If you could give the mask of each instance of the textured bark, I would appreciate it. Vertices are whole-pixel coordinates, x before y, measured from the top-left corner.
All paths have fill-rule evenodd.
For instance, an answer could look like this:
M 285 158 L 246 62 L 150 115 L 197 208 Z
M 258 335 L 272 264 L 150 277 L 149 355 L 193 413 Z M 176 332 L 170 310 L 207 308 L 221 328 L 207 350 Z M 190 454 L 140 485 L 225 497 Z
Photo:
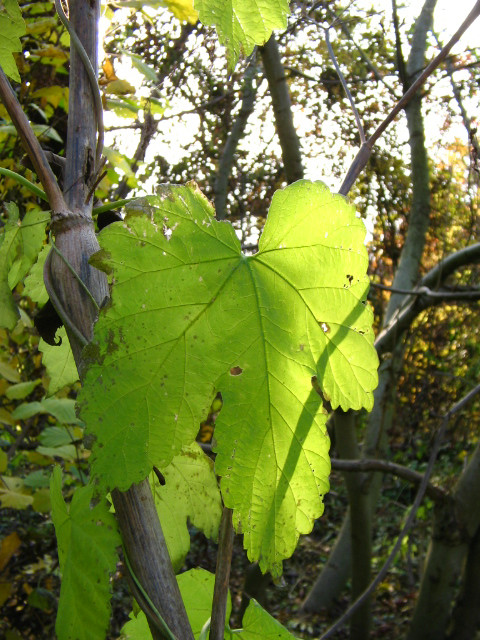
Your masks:
M 434 528 L 426 560 L 426 564 L 412 621 L 407 640 L 442 640 L 446 635 L 452 611 L 452 606 L 458 587 L 459 579 L 470 544 L 479 530 L 480 520 L 480 448 L 478 446 L 467 467 L 461 476 L 453 493 L 453 508 L 436 506 L 435 513 Z M 474 606 L 472 614 L 478 611 L 478 601 Z
M 304 177 L 301 157 L 300 142 L 294 126 L 290 96 L 284 68 L 280 56 L 277 43 L 273 35 L 260 50 L 273 106 L 276 130 L 282 151 L 282 156 L 286 178 L 289 184 Z
M 408 229 L 399 264 L 394 277 L 393 287 L 405 289 L 411 289 L 418 279 L 420 263 L 423 253 L 430 217 L 430 192 L 428 158 L 425 142 L 424 125 L 422 113 L 421 96 L 418 92 L 405 107 L 409 137 L 411 161 L 412 203 L 408 220 Z M 433 24 L 433 13 L 437 0 L 426 0 L 415 26 L 410 53 L 407 63 L 407 81 L 411 84 L 424 66 L 427 40 L 427 35 Z M 392 294 L 386 312 L 386 323 L 406 297 L 401 294 Z
M 474 638 L 480 625 L 480 608 L 478 604 L 480 601 L 480 528 L 479 528 L 470 544 L 465 566 L 465 573 L 462 587 L 462 591 L 453 614 L 453 622 L 452 627 L 448 635 L 449 640 L 470 640 Z

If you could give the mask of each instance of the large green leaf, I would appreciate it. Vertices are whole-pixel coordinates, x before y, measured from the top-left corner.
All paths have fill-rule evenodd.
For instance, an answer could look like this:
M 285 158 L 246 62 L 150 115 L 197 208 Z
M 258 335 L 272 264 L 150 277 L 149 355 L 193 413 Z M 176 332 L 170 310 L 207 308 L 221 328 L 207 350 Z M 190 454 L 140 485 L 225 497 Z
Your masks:
M 0 4 L 0 65 L 7 76 L 20 83 L 20 78 L 13 54 L 15 52 L 19 52 L 23 49 L 19 38 L 26 33 L 26 27 L 16 0 L 3 0 Z
M 19 316 L 18 311 L 12 296 L 11 291 L 26 275 L 36 260 L 42 247 L 45 236 L 45 229 L 50 214 L 37 210 L 28 211 L 22 221 L 19 220 L 17 207 L 11 203 L 8 207 L 9 217 L 2 236 L 3 240 L 0 246 L 0 326 L 10 329 L 14 328 Z
M 92 506 L 94 490 L 93 486 L 81 487 L 75 491 L 71 504 L 68 508 L 62 496 L 62 484 L 60 467 L 55 467 L 51 480 L 50 488 L 52 513 L 57 538 L 60 567 L 62 574 L 62 583 L 56 625 L 56 630 L 59 640 L 104 640 L 110 617 L 110 576 L 115 570 L 117 558 L 115 547 L 121 543 L 114 516 L 109 511 L 108 506 L 103 500 Z
M 377 356 L 373 347 L 372 314 L 365 301 L 368 288 L 364 225 L 344 198 L 332 195 L 322 183 L 300 181 L 275 194 L 257 254 L 245 257 L 231 225 L 215 221 L 210 203 L 193 187 L 165 187 L 160 196 L 136 201 L 125 221 L 108 226 L 99 236 L 103 250 L 94 264 L 113 270 L 112 304 L 100 317 L 95 330 L 95 340 L 85 353 L 90 365 L 80 397 L 82 417 L 97 439 L 93 449 L 93 471 L 102 485 L 124 489 L 145 477 L 154 465 L 163 470 L 184 445 L 193 441 L 218 389 L 223 395 L 223 407 L 216 424 L 216 471 L 222 478 L 221 485 L 225 504 L 234 510 L 235 527 L 243 532 L 250 559 L 260 561 L 261 567 L 279 573 L 281 560 L 293 553 L 299 534 L 310 532 L 313 521 L 323 513 L 322 496 L 328 490 L 329 446 L 321 400 L 312 386 L 312 376 L 334 408 L 350 409 L 371 408 L 376 379 Z
M 213 468 L 213 462 L 205 455 L 197 444 L 193 442 L 191 446 L 185 447 L 179 455 L 174 458 L 170 464 L 163 472 L 165 483 L 162 487 L 157 481 L 154 482 L 153 491 L 156 505 L 159 515 L 171 560 L 175 570 L 179 570 L 190 547 L 190 537 L 187 525 L 187 519 L 209 538 L 217 539 L 222 510 L 221 505 L 221 498 Z
M 199 18 L 202 23 L 216 27 L 220 43 L 226 46 L 229 60 L 229 67 L 233 69 L 241 54 L 248 55 L 252 52 L 255 45 L 263 45 L 270 37 L 273 30 L 286 28 L 289 11 L 288 0 L 195 0 L 194 6 L 199 13 Z

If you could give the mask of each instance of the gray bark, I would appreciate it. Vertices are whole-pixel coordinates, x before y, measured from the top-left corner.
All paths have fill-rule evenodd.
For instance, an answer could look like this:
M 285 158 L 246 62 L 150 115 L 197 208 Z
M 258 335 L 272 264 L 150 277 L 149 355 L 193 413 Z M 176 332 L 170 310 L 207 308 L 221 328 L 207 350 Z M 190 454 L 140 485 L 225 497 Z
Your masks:
M 352 576 L 352 599 L 359 597 L 368 586 L 371 578 L 371 513 L 368 503 L 368 494 L 365 488 L 365 474 L 344 472 L 350 508 L 350 517 L 352 525 L 351 534 Z M 353 412 L 341 414 L 338 410 L 335 414 L 335 425 L 337 448 L 340 457 L 346 459 L 358 458 L 360 453 L 355 435 L 355 416 Z M 371 620 L 370 609 L 370 601 L 368 598 L 363 605 L 351 616 L 351 638 L 355 640 L 366 640 L 369 636 Z
M 437 505 L 435 511 L 434 528 L 426 560 L 426 564 L 412 621 L 407 640 L 441 640 L 446 637 L 452 610 L 452 603 L 457 593 L 459 580 L 471 541 L 477 533 L 480 525 L 480 448 L 478 446 L 467 467 L 461 476 L 453 493 L 453 504 Z M 472 614 L 479 610 L 477 602 Z

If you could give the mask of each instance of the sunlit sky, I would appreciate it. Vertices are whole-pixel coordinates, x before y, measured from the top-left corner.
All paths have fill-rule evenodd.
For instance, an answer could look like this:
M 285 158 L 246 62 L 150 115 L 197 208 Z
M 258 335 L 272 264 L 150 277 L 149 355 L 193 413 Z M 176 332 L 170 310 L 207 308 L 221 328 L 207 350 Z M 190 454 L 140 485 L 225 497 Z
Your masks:
M 146 162 L 152 161 L 154 155 L 162 155 L 171 163 L 178 161 L 183 155 L 182 146 L 192 138 L 198 126 L 198 116 L 192 114 L 181 118 L 167 121 L 160 128 L 160 135 L 147 151 Z M 434 28 L 442 43 L 446 43 L 458 28 L 475 4 L 475 0 L 438 0 L 434 15 Z M 445 114 L 429 114 L 426 123 L 427 144 L 432 147 L 433 154 L 442 154 L 445 143 L 445 136 L 440 142 L 438 132 L 442 125 Z M 339 190 L 338 180 L 330 173 L 328 165 L 319 157 L 315 160 L 309 160 L 306 170 L 306 177 L 312 179 L 323 179 L 332 190 Z M 402 30 L 403 34 L 422 8 L 423 1 L 416 0 L 404 3 L 404 7 L 399 9 L 399 21 L 406 24 Z M 462 51 L 469 46 L 478 46 L 479 25 L 477 20 L 453 49 L 453 53 Z M 140 85 L 142 76 L 125 61 L 121 64 L 117 63 L 116 70 L 118 77 L 127 77 L 130 83 Z M 295 125 L 301 138 L 309 133 L 310 125 L 298 107 L 293 105 Z M 269 150 L 278 146 L 273 121 L 263 127 L 263 139 Z M 138 141 L 130 130 L 121 139 L 122 152 L 128 155 L 133 155 Z M 386 25 L 391 21 L 391 0 L 375 0 L 374 7 L 380 13 L 384 12 Z M 450 130 L 451 142 L 456 136 L 466 142 L 466 130 L 460 122 Z M 179 100 L 177 104 L 172 104 L 168 113 L 171 114 L 192 106 Z M 126 123 L 109 112 L 106 112 L 106 125 Z M 399 144 L 407 141 L 406 128 L 402 125 L 401 120 L 398 128 Z M 372 8 L 372 0 L 356 0 L 351 6 L 355 7 Z M 438 89 L 452 93 L 448 80 L 443 80 L 443 87 L 439 84 Z M 106 144 L 113 144 L 113 135 L 107 133 Z M 151 192 L 153 185 L 143 185 Z M 355 154 L 353 149 L 351 153 L 352 161 Z

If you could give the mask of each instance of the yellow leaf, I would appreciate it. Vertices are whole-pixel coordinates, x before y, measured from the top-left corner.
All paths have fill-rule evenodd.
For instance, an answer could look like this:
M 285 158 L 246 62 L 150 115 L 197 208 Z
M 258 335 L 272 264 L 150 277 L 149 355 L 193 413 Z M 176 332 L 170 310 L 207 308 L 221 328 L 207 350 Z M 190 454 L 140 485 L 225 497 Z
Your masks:
M 40 57 L 57 58 L 64 60 L 68 60 L 68 55 L 65 50 L 53 46 L 50 46 L 39 49 L 35 49 L 31 51 L 31 55 L 35 55 Z
M 0 573 L 4 570 L 12 556 L 14 555 L 21 545 L 21 541 L 17 533 L 14 532 L 4 537 L 0 545 Z
M 26 489 L 22 480 L 18 478 L 2 476 L 0 486 L 0 503 L 2 507 L 18 509 L 25 509 L 33 503 L 33 498 Z
M 179 20 L 188 22 L 191 24 L 195 24 L 198 19 L 198 12 L 194 8 L 193 4 L 193 0 L 164 0 L 165 5 L 174 15 Z
M 0 450 L 0 473 L 6 472 L 5 471 L 7 467 L 8 459 L 6 452 L 2 450 Z
M 125 95 L 135 93 L 135 89 L 127 80 L 116 79 L 109 83 L 106 89 L 106 93 L 110 94 L 119 95 Z
M 115 73 L 112 61 L 108 57 L 105 61 L 102 66 L 103 71 L 105 76 L 99 79 L 99 85 L 106 85 L 118 79 Z

